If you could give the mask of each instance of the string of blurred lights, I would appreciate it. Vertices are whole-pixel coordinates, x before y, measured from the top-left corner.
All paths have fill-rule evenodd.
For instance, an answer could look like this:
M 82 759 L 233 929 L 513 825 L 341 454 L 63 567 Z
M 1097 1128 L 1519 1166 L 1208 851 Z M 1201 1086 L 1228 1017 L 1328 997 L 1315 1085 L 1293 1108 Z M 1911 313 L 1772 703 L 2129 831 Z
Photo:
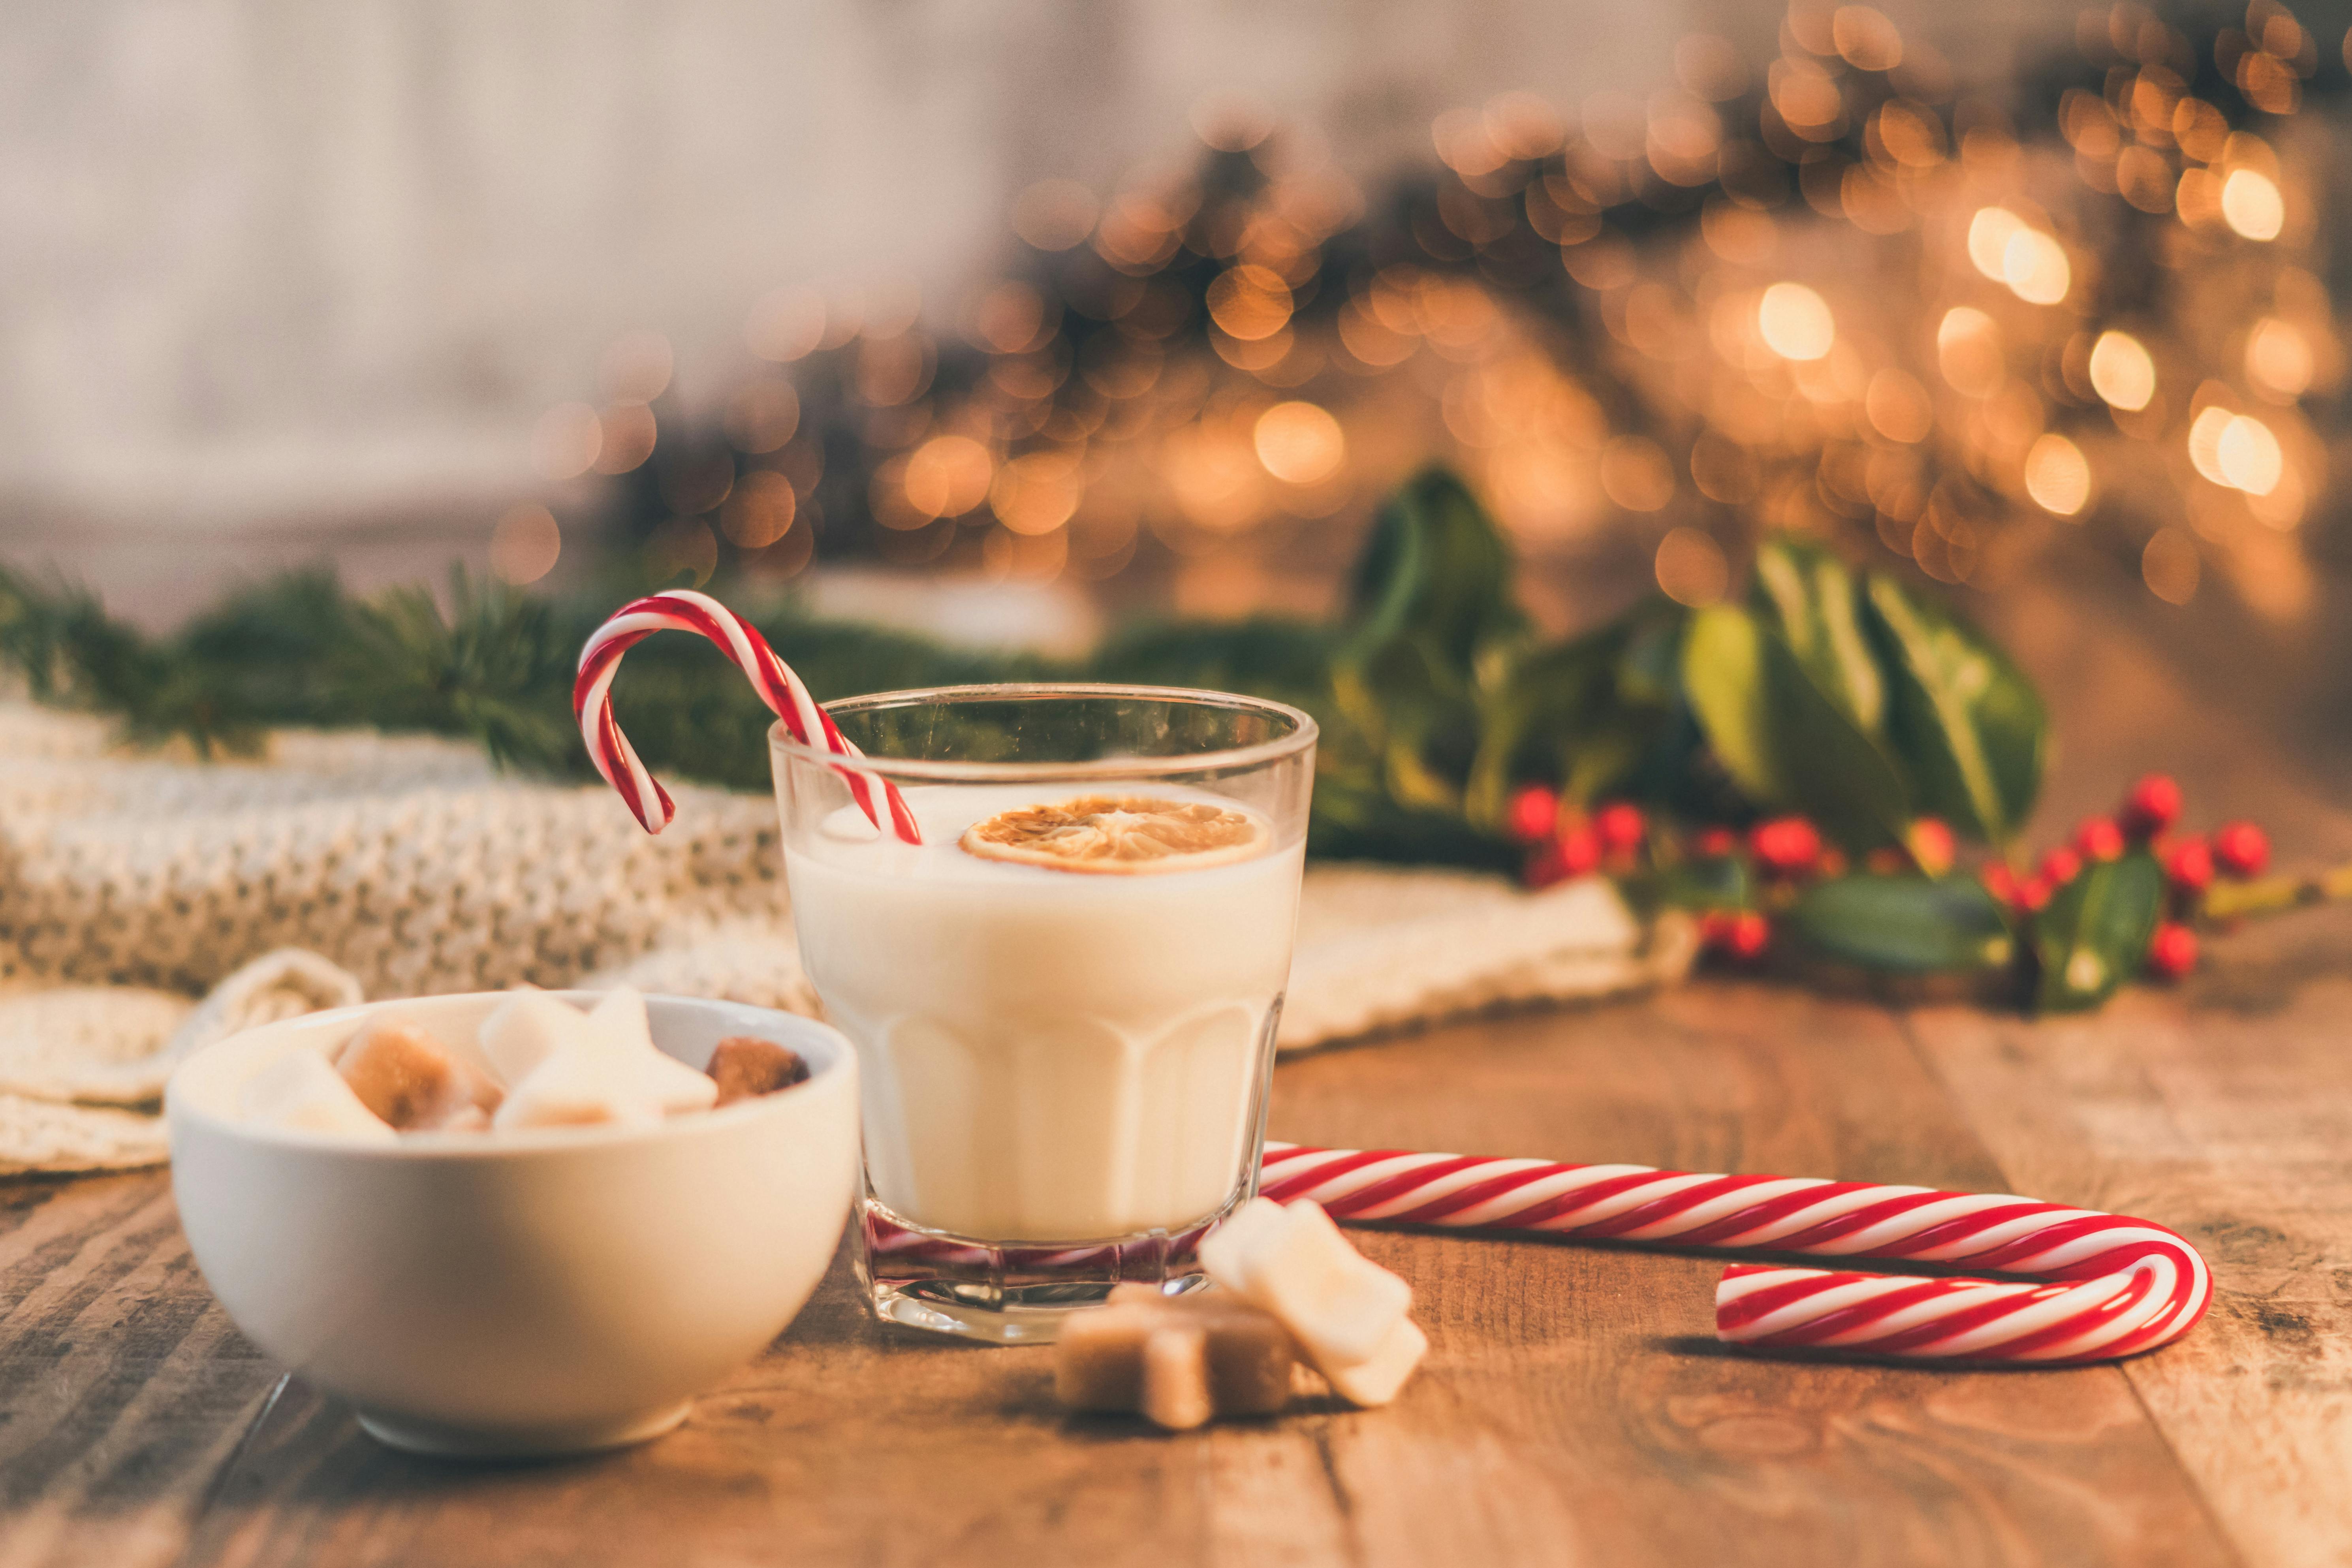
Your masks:
M 2347 86 L 2352 38 L 2330 49 L 2276 0 L 2254 0 L 2240 24 L 2194 37 L 2137 5 L 2082 15 L 2074 56 L 2031 77 L 2014 114 L 1868 5 L 1793 6 L 1760 71 L 1720 37 L 1688 37 L 1675 49 L 1675 83 L 1643 99 L 1604 92 L 1569 110 L 1524 93 L 1438 117 L 1432 173 L 1370 199 L 1316 140 L 1236 103 L 1195 115 L 1207 153 L 1196 168 L 1139 172 L 1107 198 L 1059 179 L 1023 192 L 1011 216 L 1026 262 L 942 318 L 908 288 L 782 289 L 753 307 L 744 335 L 769 370 L 737 389 L 714 429 L 665 412 L 669 347 L 647 332 L 616 342 L 602 367 L 605 403 L 552 408 L 536 432 L 542 473 L 613 475 L 622 525 L 656 580 L 793 576 L 819 551 L 1026 578 L 1112 578 L 1151 552 L 1185 563 L 1244 561 L 1339 527 L 1433 455 L 1457 464 L 1534 552 L 1629 522 L 1654 542 L 1660 586 L 1686 604 L 1719 596 L 1748 542 L 1771 528 L 1845 535 L 1946 582 L 1997 587 L 2072 524 L 2137 552 L 2149 591 L 2182 604 L 2212 565 L 2257 612 L 2291 620 L 2313 595 L 2305 520 L 2326 492 L 2331 407 L 2345 365 L 2319 254 L 2323 127 L 2306 101 Z M 547 571 L 560 544 L 551 516 L 527 507 L 500 522 L 499 569 L 518 581 Z

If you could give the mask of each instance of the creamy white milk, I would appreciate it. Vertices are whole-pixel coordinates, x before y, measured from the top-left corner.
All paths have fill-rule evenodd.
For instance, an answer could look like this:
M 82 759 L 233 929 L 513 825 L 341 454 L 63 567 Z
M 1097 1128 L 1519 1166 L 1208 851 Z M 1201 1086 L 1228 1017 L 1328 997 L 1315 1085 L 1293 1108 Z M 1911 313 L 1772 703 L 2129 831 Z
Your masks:
M 1237 864 L 1145 875 L 1085 874 L 980 858 L 958 847 L 967 826 L 1007 809 L 1064 801 L 1089 791 L 1059 784 L 1037 788 L 935 786 L 905 792 L 928 842 L 917 847 L 877 837 L 855 811 L 839 812 L 808 845 L 786 850 L 787 875 L 804 963 L 831 1018 L 860 1050 L 866 1161 L 877 1198 L 898 1215 L 929 1228 L 994 1241 L 1091 1240 L 1185 1226 L 1215 1211 L 1232 1193 L 1253 1139 L 1273 1021 L 1288 973 L 1303 850 L 1297 844 Z M 1145 784 L 1131 793 L 1181 799 L 1192 794 Z

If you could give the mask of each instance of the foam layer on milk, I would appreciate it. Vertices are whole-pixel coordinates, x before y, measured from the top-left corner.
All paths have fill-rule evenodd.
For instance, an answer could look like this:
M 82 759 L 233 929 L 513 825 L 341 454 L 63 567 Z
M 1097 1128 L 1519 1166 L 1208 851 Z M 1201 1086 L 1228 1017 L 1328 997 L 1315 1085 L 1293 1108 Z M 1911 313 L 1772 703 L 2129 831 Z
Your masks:
M 867 1167 L 878 1197 L 900 1216 L 928 1227 L 989 1240 L 1079 1241 L 1181 1227 L 1214 1211 L 1230 1195 L 1255 1140 L 1276 1013 L 1287 973 L 1303 849 L 1295 843 L 1237 864 L 1134 875 L 1092 875 L 980 858 L 957 846 L 966 826 L 1003 811 L 1065 801 L 1089 791 L 1063 784 L 1047 788 L 929 786 L 905 792 L 927 842 L 912 847 L 877 835 L 851 808 L 785 853 L 804 964 L 832 1018 L 861 1053 Z M 1150 784 L 1097 792 L 1204 800 L 1245 810 L 1227 798 Z

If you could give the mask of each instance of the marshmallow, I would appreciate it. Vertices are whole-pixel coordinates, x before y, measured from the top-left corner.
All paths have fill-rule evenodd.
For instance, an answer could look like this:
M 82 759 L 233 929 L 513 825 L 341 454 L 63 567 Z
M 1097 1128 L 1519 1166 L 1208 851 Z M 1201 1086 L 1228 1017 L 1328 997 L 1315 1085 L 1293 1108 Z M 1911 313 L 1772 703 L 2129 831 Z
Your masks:
M 539 1062 L 520 1081 L 512 1085 L 490 1121 L 494 1131 L 539 1127 L 599 1125 L 649 1127 L 662 1120 L 659 1106 L 643 1091 L 633 1064 L 621 1054 L 591 1043 L 562 1046 Z
M 481 1024 L 477 1038 L 487 1059 L 509 1089 L 519 1084 L 561 1047 L 589 1044 L 595 1037 L 586 1016 L 541 991 L 518 991 L 499 1005 Z
M 240 1110 L 247 1119 L 262 1124 L 324 1134 L 367 1143 L 396 1144 L 397 1132 L 366 1106 L 320 1053 L 308 1049 L 293 1050 L 250 1079 L 241 1091 Z
M 1265 1415 L 1282 1409 L 1289 1398 L 1296 1357 L 1288 1334 L 1272 1318 L 1225 1292 L 1209 1289 L 1171 1299 L 1148 1284 L 1118 1285 L 1105 1307 L 1072 1313 L 1062 1323 L 1055 1348 L 1055 1394 L 1064 1406 L 1087 1411 L 1139 1413 L 1166 1429 L 1185 1431 L 1217 1416 Z
M 1425 1354 L 1429 1344 L 1425 1333 L 1409 1319 L 1400 1319 L 1383 1338 L 1370 1358 L 1356 1365 L 1320 1369 L 1337 1394 L 1356 1405 L 1369 1407 L 1390 1404 Z
M 625 1065 L 638 1093 L 652 1100 L 663 1113 L 673 1114 L 710 1109 L 716 1102 L 719 1088 L 712 1078 L 660 1051 L 652 1041 L 644 995 L 625 985 L 606 994 L 586 1017 L 593 1039 Z
M 605 1066 L 593 1069 L 576 1064 L 549 1081 L 566 1085 L 567 1098 L 588 1092 L 591 1100 L 606 1093 L 638 1101 L 654 1115 L 710 1109 L 719 1089 L 711 1078 L 662 1053 L 652 1042 L 644 996 L 625 986 L 605 994 L 586 1015 L 543 992 L 518 992 L 500 1004 L 481 1025 L 479 1039 L 483 1052 L 514 1093 L 557 1056 L 582 1050 L 601 1057 Z M 493 1118 L 493 1127 L 569 1124 L 562 1113 L 552 1121 L 535 1119 L 560 1110 L 556 1101 L 508 1119 Z M 604 1084 L 592 1093 L 585 1087 L 593 1078 Z M 583 1110 L 588 1100 L 562 1100 Z
M 366 1108 L 397 1131 L 467 1130 L 488 1126 L 487 1112 L 496 1108 L 503 1092 L 485 1073 L 449 1051 L 415 1022 L 395 1015 L 381 1015 L 344 1044 L 335 1058 L 336 1069 Z
M 1270 1313 L 1290 1331 L 1310 1361 L 1338 1385 L 1338 1373 L 1398 1353 L 1391 1336 L 1410 1308 L 1411 1288 L 1404 1280 L 1358 1254 L 1318 1205 L 1304 1199 L 1286 1207 L 1259 1197 L 1243 1205 L 1200 1244 L 1200 1258 L 1213 1279 Z M 1407 1373 L 1418 1357 L 1417 1352 L 1404 1363 Z

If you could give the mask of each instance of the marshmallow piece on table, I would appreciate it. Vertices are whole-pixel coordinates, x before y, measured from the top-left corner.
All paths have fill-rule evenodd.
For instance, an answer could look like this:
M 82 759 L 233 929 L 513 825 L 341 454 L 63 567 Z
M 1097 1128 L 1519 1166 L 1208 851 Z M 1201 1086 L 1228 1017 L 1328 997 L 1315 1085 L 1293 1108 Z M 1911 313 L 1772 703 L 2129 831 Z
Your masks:
M 247 1120 L 267 1125 L 326 1134 L 362 1142 L 396 1144 L 398 1133 L 365 1105 L 320 1053 L 301 1048 L 288 1054 L 247 1081 L 240 1097 L 240 1110 Z
M 1309 1359 L 1338 1389 L 1343 1373 L 1381 1360 L 1402 1358 L 1404 1374 L 1419 1361 L 1420 1350 L 1404 1351 L 1420 1331 L 1402 1342 L 1394 1336 L 1400 1324 L 1406 1324 L 1412 1289 L 1405 1280 L 1359 1255 L 1319 1205 L 1305 1199 L 1286 1206 L 1257 1197 L 1237 1210 L 1200 1244 L 1200 1258 L 1213 1279 L 1270 1313 L 1292 1332 Z M 1381 1374 L 1350 1380 L 1369 1390 L 1381 1386 Z
M 1354 1365 L 1320 1369 L 1336 1392 L 1354 1405 L 1369 1408 L 1391 1403 L 1425 1354 L 1429 1344 L 1425 1333 L 1408 1318 L 1398 1321 L 1369 1359 Z

